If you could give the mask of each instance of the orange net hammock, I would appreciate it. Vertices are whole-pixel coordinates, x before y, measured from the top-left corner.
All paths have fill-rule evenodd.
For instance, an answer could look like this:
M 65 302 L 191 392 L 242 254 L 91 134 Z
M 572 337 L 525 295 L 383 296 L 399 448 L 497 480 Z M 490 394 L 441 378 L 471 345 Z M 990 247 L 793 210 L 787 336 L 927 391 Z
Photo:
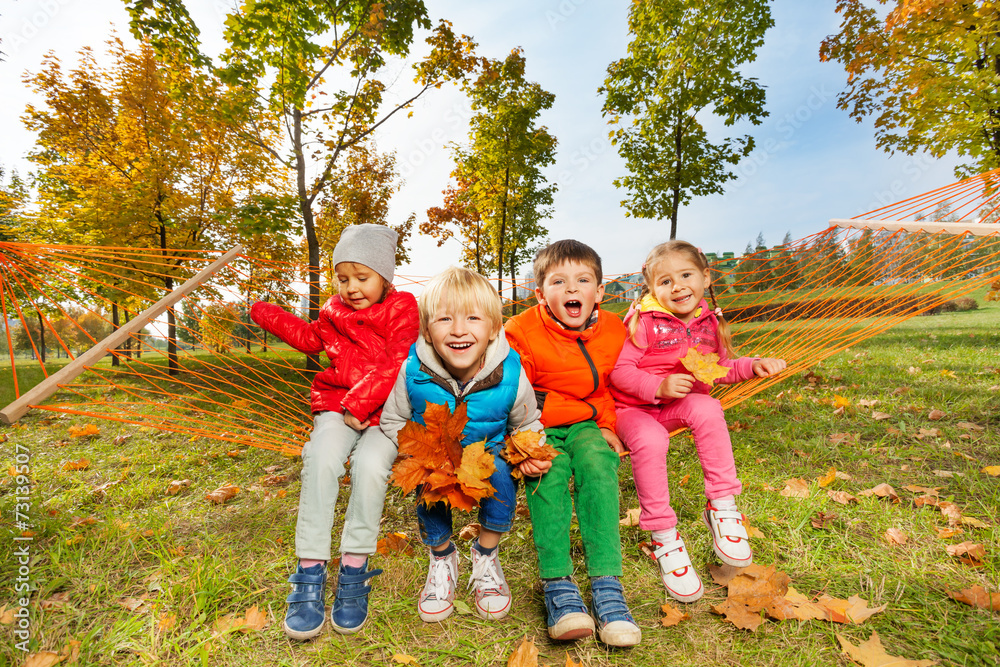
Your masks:
M 833 221 L 828 229 L 794 242 L 713 264 L 713 283 L 741 353 L 785 358 L 790 369 L 779 376 L 717 388 L 716 394 L 727 408 L 849 346 L 1000 278 L 999 169 L 845 221 Z M 305 369 L 305 356 L 266 335 L 248 319 L 249 306 L 258 299 L 279 303 L 302 315 L 305 299 L 293 287 L 303 274 L 302 266 L 240 255 L 172 306 L 172 325 L 164 315 L 150 322 L 43 402 L 32 408 L 129 423 L 291 454 L 300 452 L 311 428 L 309 389 L 313 373 Z M 7 353 L 0 370 L 19 397 L 36 384 L 218 258 L 219 252 L 0 243 L 0 296 Z M 639 274 L 608 276 L 603 308 L 623 313 L 639 291 Z M 502 291 L 507 315 L 533 305 L 531 286 L 505 283 Z M 418 291 L 426 278 L 396 276 L 398 289 Z M 173 330 L 177 349 L 167 343 Z

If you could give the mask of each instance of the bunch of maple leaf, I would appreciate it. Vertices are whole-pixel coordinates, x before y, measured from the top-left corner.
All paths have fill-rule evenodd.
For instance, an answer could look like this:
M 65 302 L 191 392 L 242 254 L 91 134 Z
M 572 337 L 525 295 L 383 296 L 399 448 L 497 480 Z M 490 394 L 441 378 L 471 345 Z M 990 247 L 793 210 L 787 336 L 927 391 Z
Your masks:
M 398 435 L 399 458 L 394 466 L 391 481 L 407 493 L 421 486 L 419 501 L 429 505 L 442 501 L 455 508 L 470 511 L 484 498 L 490 497 L 496 492 L 488 480 L 495 471 L 493 454 L 485 449 L 485 441 L 475 442 L 463 448 L 461 441 L 463 431 L 468 421 L 466 403 L 460 403 L 453 414 L 448 406 L 428 403 L 424 415 L 424 425 L 409 420 Z
M 559 453 L 549 445 L 541 444 L 542 433 L 528 430 L 512 433 L 506 440 L 505 447 L 501 455 L 512 467 L 511 475 L 516 479 L 522 479 L 524 475 L 517 466 L 522 462 L 529 459 L 545 461 L 552 461 Z

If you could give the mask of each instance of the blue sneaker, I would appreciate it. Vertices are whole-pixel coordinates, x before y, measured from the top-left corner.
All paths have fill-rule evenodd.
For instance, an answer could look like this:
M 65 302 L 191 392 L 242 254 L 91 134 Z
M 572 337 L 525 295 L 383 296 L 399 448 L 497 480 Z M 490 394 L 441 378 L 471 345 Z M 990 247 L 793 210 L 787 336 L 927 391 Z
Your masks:
M 595 627 L 594 622 L 588 612 L 577 586 L 569 577 L 545 581 L 543 585 L 547 615 L 548 635 L 555 640 L 574 640 L 592 636 Z
M 361 567 L 352 567 L 341 564 L 338 575 L 338 585 L 331 613 L 331 622 L 334 629 L 341 634 L 352 634 L 359 631 L 367 620 L 368 612 L 368 596 L 371 591 L 371 586 L 364 584 L 367 580 L 382 573 L 382 569 L 367 570 L 368 560 Z
M 596 618 L 599 637 L 602 642 L 611 646 L 624 647 L 637 645 L 641 639 L 641 632 L 630 612 L 624 598 L 624 590 L 618 578 L 613 576 L 603 576 L 591 578 L 592 606 L 593 613 Z
M 287 598 L 288 607 L 283 627 L 286 634 L 290 639 L 302 641 L 313 638 L 321 632 L 325 617 L 325 586 L 327 575 L 325 562 L 308 568 L 297 567 L 296 572 L 291 575 L 288 580 L 292 585 L 292 592 Z

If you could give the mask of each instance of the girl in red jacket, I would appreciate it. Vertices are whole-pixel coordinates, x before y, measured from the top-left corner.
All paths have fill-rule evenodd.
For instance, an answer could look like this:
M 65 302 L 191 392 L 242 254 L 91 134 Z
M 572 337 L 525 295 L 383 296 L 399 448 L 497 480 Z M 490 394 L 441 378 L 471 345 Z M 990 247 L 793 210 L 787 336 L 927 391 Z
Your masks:
M 419 323 L 416 301 L 412 294 L 396 291 L 393 284 L 397 235 L 393 230 L 373 223 L 346 227 L 332 255 L 340 292 L 322 306 L 318 319 L 307 323 L 273 304 L 258 302 L 250 309 L 255 323 L 307 355 L 326 351 L 331 366 L 316 375 L 310 388 L 314 427 L 310 439 L 302 451 L 303 464 L 296 532 L 296 554 L 299 558 L 297 571 L 288 578 L 293 587 L 283 627 L 291 639 L 307 640 L 321 632 L 325 616 L 326 563 L 331 555 L 331 534 L 338 491 L 348 457 L 351 461 L 351 490 L 340 547 L 341 553 L 337 592 L 331 612 L 331 624 L 342 635 L 359 631 L 367 618 L 370 587 L 365 582 L 382 571 L 368 569 L 368 556 L 375 552 L 388 479 L 398 449 L 378 428 L 379 416 L 401 365 L 418 335 Z
M 741 568 L 753 563 L 743 516 L 734 502 L 742 487 L 736 473 L 731 441 L 720 402 L 709 394 L 711 386 L 693 378 L 679 361 L 692 347 L 703 353 L 718 353 L 720 365 L 730 370 L 719 382 L 732 383 L 775 374 L 787 367 L 782 359 L 734 357 L 729 328 L 715 302 L 707 259 L 699 249 L 684 241 L 671 241 L 654 247 L 643 266 L 644 287 L 624 320 L 630 333 L 611 375 L 612 391 L 616 402 L 617 430 L 630 449 L 634 479 L 640 504 L 640 528 L 651 531 L 655 555 L 667 593 L 680 602 L 693 602 L 702 596 L 704 587 L 676 530 L 677 517 L 670 504 L 666 459 L 670 431 L 682 427 L 690 427 L 703 470 L 707 505 L 702 517 L 712 533 L 714 553 L 725 563 Z M 707 288 L 713 303 L 711 310 L 703 297 Z

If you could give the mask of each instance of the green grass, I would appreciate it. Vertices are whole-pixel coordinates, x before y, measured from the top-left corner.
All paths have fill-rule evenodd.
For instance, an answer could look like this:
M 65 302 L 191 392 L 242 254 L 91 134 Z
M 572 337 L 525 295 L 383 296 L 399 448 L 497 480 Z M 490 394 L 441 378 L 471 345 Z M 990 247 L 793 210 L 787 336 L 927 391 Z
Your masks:
M 726 592 L 711 582 L 706 566 L 715 560 L 699 514 L 703 504 L 701 471 L 689 436 L 675 436 L 670 456 L 673 503 L 694 561 L 707 584 L 706 598 L 686 608 L 693 618 L 672 629 L 658 626 L 665 595 L 655 568 L 636 546 L 647 536 L 632 526 L 622 528 L 626 594 L 643 632 L 642 644 L 630 650 L 609 650 L 593 640 L 558 646 L 547 639 L 529 523 L 521 518 L 503 544 L 502 558 L 515 598 L 512 616 L 498 623 L 458 614 L 440 624 L 422 624 L 414 609 L 427 567 L 424 552 L 376 556 L 375 564 L 386 572 L 375 580 L 370 623 L 354 638 L 328 631 L 305 645 L 286 641 L 281 628 L 293 551 L 300 460 L 253 448 L 229 457 L 230 445 L 105 421 L 92 421 L 102 432 L 91 440 L 70 439 L 67 427 L 88 421 L 59 413 L 31 412 L 19 425 L 0 430 L 7 439 L 0 462 L 0 508 L 7 547 L 0 565 L 0 604 L 12 604 L 18 565 L 12 555 L 17 481 L 8 474 L 17 446 L 31 451 L 32 650 L 60 651 L 70 640 L 80 641 L 79 665 L 390 664 L 394 654 L 411 655 L 422 665 L 503 665 L 522 637 L 533 637 L 541 652 L 541 664 L 565 665 L 566 653 L 586 665 L 848 665 L 835 636 L 839 633 L 858 643 L 877 631 L 889 654 L 956 665 L 997 665 L 1000 646 L 1000 617 L 950 600 L 945 593 L 976 584 L 1000 590 L 997 523 L 1000 519 L 1000 481 L 979 471 L 1000 461 L 1000 304 L 981 302 L 980 310 L 915 318 L 815 365 L 816 383 L 800 373 L 728 411 L 743 489 L 741 508 L 764 535 L 753 540 L 757 562 L 784 570 L 800 593 L 845 598 L 856 594 L 888 609 L 859 625 L 767 620 L 755 634 L 737 629 L 710 611 Z M 948 524 L 936 508 L 916 508 L 907 485 L 935 486 L 966 514 L 990 525 L 942 541 L 934 529 Z M 243 614 L 252 604 L 266 611 L 271 623 L 261 632 L 217 634 L 212 625 L 225 614 Z M 382 531 L 417 534 L 412 500 L 389 490 Z M 861 502 L 847 507 L 833 503 L 815 480 L 833 467 L 852 476 L 827 488 L 857 494 Z M 986 545 L 983 566 L 971 568 L 948 556 L 944 547 L 967 540 Z M 21 665 L 11 625 L 0 625 L 0 664 Z M 810 482 L 810 498 L 789 500 L 778 493 L 787 480 L 798 477 Z M 212 505 L 203 495 L 229 481 L 242 491 L 226 505 Z M 621 469 L 621 511 L 638 506 L 627 462 Z M 894 486 L 901 502 L 858 495 L 882 482 Z M 890 548 L 881 537 L 892 526 L 910 535 L 904 546 Z M 838 515 L 825 530 L 812 528 L 811 519 L 820 510 Z M 261 483 L 273 465 L 290 479 L 277 487 Z M 175 496 L 164 495 L 170 481 L 192 479 L 192 486 Z M 833 396 L 851 401 L 842 415 L 834 414 Z M 65 462 L 90 460 L 85 470 L 64 471 Z M 122 605 L 146 597 L 143 606 L 132 612 Z M 848 443 L 832 442 L 835 432 L 853 435 Z M 578 537 L 574 537 L 575 563 L 583 566 Z M 942 420 L 928 420 L 932 408 L 946 412 Z M 873 409 L 892 415 L 885 421 L 873 420 Z M 71 527 L 75 519 L 88 517 L 96 523 Z M 341 520 L 348 490 L 344 487 L 338 509 Z M 160 619 L 174 617 L 174 627 L 160 627 Z M 967 430 L 959 422 L 976 423 L 983 431 Z M 940 433 L 917 438 L 923 428 Z M 467 576 L 467 559 L 463 559 L 462 586 Z

